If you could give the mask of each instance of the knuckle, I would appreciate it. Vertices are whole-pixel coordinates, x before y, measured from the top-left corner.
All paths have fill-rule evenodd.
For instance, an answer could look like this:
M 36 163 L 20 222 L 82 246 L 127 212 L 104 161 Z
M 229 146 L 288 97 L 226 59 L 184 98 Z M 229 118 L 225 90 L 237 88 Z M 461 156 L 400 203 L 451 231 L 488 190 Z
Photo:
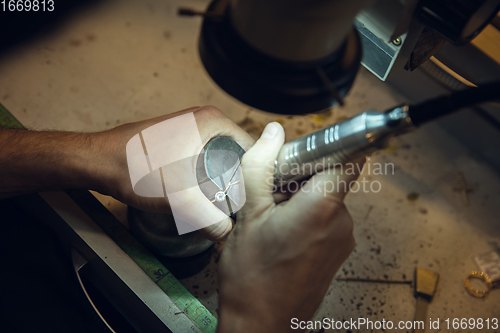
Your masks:
M 313 220 L 314 227 L 322 230 L 334 232 L 336 236 L 344 239 L 351 238 L 353 234 L 353 222 L 343 202 L 339 200 L 322 200 L 315 208 L 319 216 Z
M 335 216 L 339 229 L 340 229 L 344 231 L 344 236 L 354 237 L 353 236 L 354 227 L 353 222 L 351 216 L 348 211 L 345 205 L 343 203 L 342 206 L 336 211 L 336 215 Z
M 210 105 L 205 105 L 207 106 L 203 106 L 196 111 L 194 113 L 201 117 L 208 117 L 206 118 L 215 117 L 220 117 L 224 115 L 221 110 L 214 106 Z
M 317 201 L 317 209 L 318 209 L 332 215 L 336 215 L 338 214 L 342 211 L 346 209 L 342 198 L 340 198 L 336 195 L 325 195 L 322 193 L 318 193 L 321 195 L 321 199 Z
M 343 227 L 345 235 L 351 238 L 351 242 L 353 245 L 354 247 L 355 243 L 353 234 L 354 228 L 353 223 L 351 219 L 349 218 L 347 219 L 345 219 Z
M 356 243 L 355 239 L 353 235 L 351 235 L 348 243 L 346 247 L 345 255 L 345 259 L 347 259 L 354 250 L 356 245 Z

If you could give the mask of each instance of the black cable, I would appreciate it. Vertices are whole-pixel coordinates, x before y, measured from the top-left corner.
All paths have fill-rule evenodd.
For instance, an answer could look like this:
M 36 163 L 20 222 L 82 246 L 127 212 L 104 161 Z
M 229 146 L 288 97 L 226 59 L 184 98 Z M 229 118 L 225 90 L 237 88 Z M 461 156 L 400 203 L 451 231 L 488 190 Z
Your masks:
M 409 107 L 409 112 L 410 117 L 415 127 L 429 121 L 453 112 L 461 108 L 500 98 L 500 81 L 497 81 L 477 87 L 468 88 L 463 90 L 454 92 L 448 95 L 441 96 Z
M 500 132 L 500 121 L 482 108 L 477 106 L 472 108 L 472 111 L 481 118 L 486 121 L 489 125 L 493 126 L 496 130 Z

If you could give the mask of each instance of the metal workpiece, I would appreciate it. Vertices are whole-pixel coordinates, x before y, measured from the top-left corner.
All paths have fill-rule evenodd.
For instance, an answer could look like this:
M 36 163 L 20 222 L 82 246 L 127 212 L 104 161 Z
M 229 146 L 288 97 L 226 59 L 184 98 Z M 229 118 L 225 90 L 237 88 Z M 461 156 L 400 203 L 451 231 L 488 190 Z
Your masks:
M 241 160 L 245 151 L 235 140 L 230 137 L 224 136 L 218 136 L 210 140 L 205 146 L 197 161 L 196 172 L 197 181 L 201 191 L 212 203 L 215 206 L 227 215 L 234 218 L 236 213 L 243 205 L 245 201 L 245 196 L 241 166 Z
M 204 147 L 197 159 L 195 172 L 198 186 L 201 191 L 213 205 L 229 216 L 234 217 L 235 212 L 241 208 L 245 201 L 245 196 L 241 171 L 240 161 L 245 151 L 234 139 L 224 136 L 218 136 L 210 140 Z M 165 213 L 147 212 L 128 206 L 128 219 L 131 231 L 144 245 L 154 253 L 161 256 L 172 258 L 184 258 L 196 256 L 210 248 L 214 243 L 206 238 L 199 230 L 179 235 L 173 213 Z
M 401 106 L 382 113 L 371 110 L 366 111 L 353 117 L 287 143 L 282 148 L 275 163 L 276 168 L 274 182 L 278 186 L 283 186 L 290 182 L 304 179 L 322 170 L 366 156 L 387 146 L 389 140 L 393 137 L 406 132 L 414 127 L 408 114 L 409 106 Z

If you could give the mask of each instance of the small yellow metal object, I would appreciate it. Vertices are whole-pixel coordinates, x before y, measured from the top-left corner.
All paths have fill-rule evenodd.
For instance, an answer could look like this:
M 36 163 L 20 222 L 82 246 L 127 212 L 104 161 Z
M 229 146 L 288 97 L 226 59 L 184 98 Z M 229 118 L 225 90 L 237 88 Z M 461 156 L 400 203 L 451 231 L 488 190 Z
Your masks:
M 435 272 L 425 269 L 417 267 L 415 273 L 415 295 L 417 299 L 415 318 L 415 321 L 419 321 L 425 322 L 427 319 L 427 313 L 428 307 L 433 297 L 436 292 L 437 286 L 439 279 L 439 274 Z M 425 333 L 425 327 L 417 327 L 414 329 L 414 333 Z
M 492 288 L 492 282 L 488 275 L 483 272 L 477 271 L 472 271 L 465 280 L 464 282 L 464 286 L 469 293 L 470 294 L 475 297 L 480 298 L 485 297 L 489 292 Z M 475 289 L 471 286 L 470 281 L 471 278 L 476 278 L 482 280 L 486 285 L 486 290 L 482 291 L 482 290 Z
M 437 285 L 439 278 L 439 274 L 435 272 L 425 269 L 421 268 L 417 268 L 415 275 L 415 294 L 425 296 L 431 299 L 434 295 L 436 291 Z

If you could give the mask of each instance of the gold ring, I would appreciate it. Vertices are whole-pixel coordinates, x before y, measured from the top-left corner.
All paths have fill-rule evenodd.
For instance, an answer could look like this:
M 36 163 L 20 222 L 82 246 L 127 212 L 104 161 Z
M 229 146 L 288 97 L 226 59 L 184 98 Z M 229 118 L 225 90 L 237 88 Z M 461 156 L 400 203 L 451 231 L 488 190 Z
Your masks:
M 464 286 L 469 293 L 470 294 L 475 297 L 481 298 L 486 296 L 488 292 L 492 289 L 492 282 L 488 275 L 483 272 L 476 271 L 472 271 L 465 280 L 464 285 Z M 483 291 L 473 288 L 470 284 L 470 279 L 472 278 L 476 278 L 482 280 L 486 285 L 487 290 Z

